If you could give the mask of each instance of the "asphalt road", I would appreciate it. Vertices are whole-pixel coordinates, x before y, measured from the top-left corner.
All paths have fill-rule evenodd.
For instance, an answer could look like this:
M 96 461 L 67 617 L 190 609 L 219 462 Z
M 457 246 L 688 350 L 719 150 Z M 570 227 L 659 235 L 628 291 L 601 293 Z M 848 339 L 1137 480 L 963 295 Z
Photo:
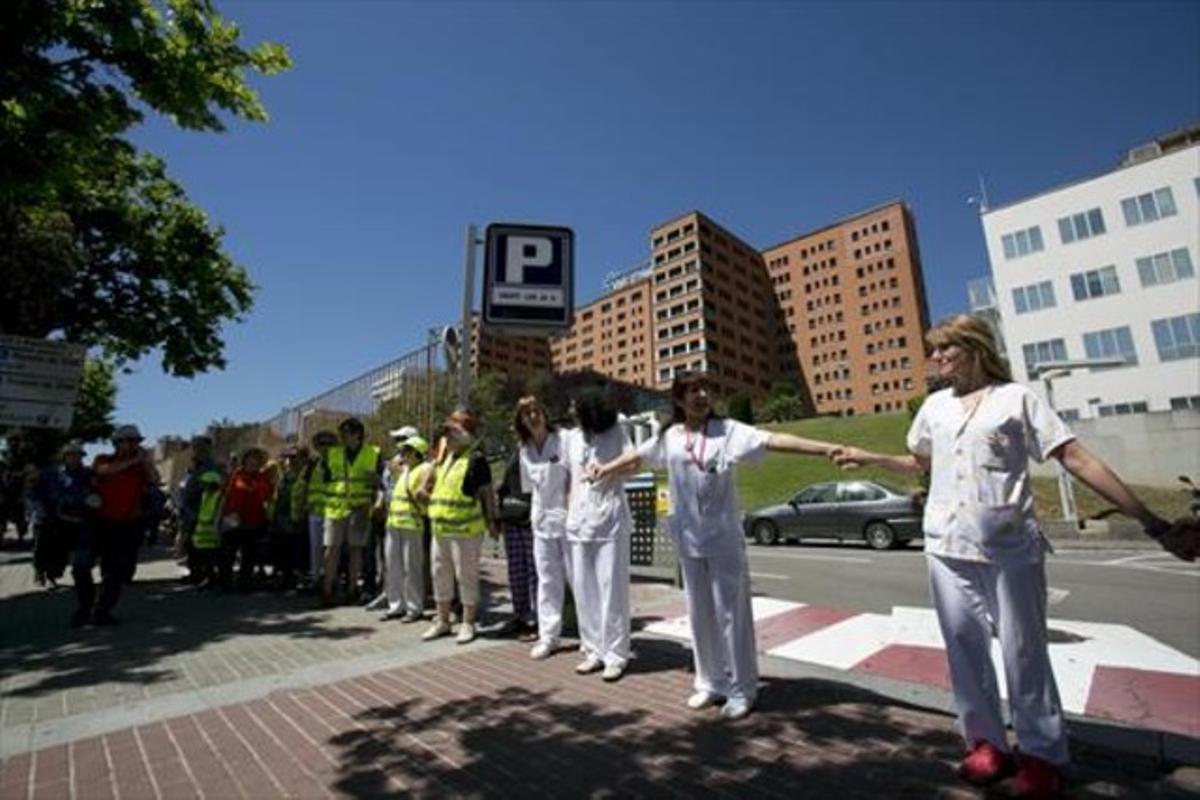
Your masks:
M 1200 658 L 1200 563 L 1187 564 L 1154 550 L 1060 550 L 1047 561 L 1051 618 L 1128 625 L 1192 657 Z M 902 550 L 876 552 L 860 545 L 826 545 L 806 543 L 767 547 L 749 545 L 751 577 L 757 594 L 815 605 L 887 614 L 895 606 L 930 607 L 924 559 L 918 542 Z

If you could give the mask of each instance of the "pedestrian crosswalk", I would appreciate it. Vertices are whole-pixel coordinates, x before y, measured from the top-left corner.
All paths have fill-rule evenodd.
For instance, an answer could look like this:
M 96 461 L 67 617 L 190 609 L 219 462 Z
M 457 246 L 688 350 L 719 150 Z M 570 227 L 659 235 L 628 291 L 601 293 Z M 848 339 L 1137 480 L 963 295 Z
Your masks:
M 1102 717 L 1128 724 L 1200 737 L 1200 661 L 1126 625 L 1053 619 L 1049 619 L 1051 659 L 1066 712 Z M 948 689 L 949 681 L 943 642 L 933 609 L 895 606 L 889 614 L 859 612 L 804 604 L 757 596 L 752 602 L 759 652 L 785 659 Z M 647 633 L 687 640 L 687 616 L 670 615 L 646 628 Z M 1004 680 L 998 642 L 993 640 L 992 656 L 1003 691 Z

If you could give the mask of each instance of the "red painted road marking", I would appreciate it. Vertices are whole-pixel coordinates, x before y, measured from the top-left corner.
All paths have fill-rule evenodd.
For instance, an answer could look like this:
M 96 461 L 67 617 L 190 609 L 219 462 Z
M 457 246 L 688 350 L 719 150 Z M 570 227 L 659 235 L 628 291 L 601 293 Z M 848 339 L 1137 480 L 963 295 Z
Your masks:
M 1095 669 L 1085 710 L 1086 714 L 1194 737 L 1200 737 L 1200 677 L 1155 671 L 1099 665 Z
M 855 665 L 852 670 L 881 676 L 893 679 L 936 686 L 944 690 L 949 690 L 950 686 L 947 658 L 944 649 L 911 645 L 889 645 Z
M 761 653 L 792 640 L 797 639 L 853 617 L 858 616 L 861 612 L 832 608 L 805 606 L 767 617 L 755 625 L 757 648 Z

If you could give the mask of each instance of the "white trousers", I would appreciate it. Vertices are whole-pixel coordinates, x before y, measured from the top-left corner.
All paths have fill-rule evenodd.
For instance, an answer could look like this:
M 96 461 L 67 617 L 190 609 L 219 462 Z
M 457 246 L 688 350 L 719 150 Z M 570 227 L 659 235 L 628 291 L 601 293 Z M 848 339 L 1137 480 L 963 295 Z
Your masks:
M 568 545 L 571 556 L 570 578 L 575 601 L 582 650 L 585 655 L 598 657 L 607 666 L 624 667 L 630 656 L 629 549 L 629 532 L 621 530 L 611 541 L 571 541 Z
M 994 625 L 1000 644 L 1011 718 L 1020 750 L 1056 765 L 1067 764 L 1069 756 L 1061 703 L 1049 657 L 1047 634 L 1047 590 L 1043 560 L 1027 563 L 982 563 L 929 555 L 931 594 L 945 642 L 959 727 L 968 747 L 984 740 L 1007 752 L 1008 748 L 997 680 L 991 657 L 992 630 Z
M 562 628 L 562 612 L 566 587 L 571 579 L 571 556 L 566 539 L 560 536 L 556 538 L 542 537 L 535 534 L 533 541 L 533 552 L 537 578 L 537 617 L 539 641 L 552 646 L 558 644 Z
M 725 697 L 753 702 L 757 693 L 758 675 L 755 634 L 752 614 L 750 581 L 744 547 L 719 556 L 695 558 L 680 555 L 680 561 L 687 604 L 695 670 L 694 689 Z
M 389 612 L 395 613 L 401 611 L 418 615 L 423 611 L 425 593 L 424 578 L 424 555 L 421 531 L 388 528 L 386 532 L 385 549 L 385 590 Z
M 322 572 L 323 558 L 324 515 L 309 515 L 308 520 L 310 578 L 316 580 Z

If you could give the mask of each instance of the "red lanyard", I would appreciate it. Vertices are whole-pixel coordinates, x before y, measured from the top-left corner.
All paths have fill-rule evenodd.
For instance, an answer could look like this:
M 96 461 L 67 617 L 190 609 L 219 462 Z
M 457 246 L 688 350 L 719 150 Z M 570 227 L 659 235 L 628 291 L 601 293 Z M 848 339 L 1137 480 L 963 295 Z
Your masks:
M 684 431 L 685 435 L 685 449 L 690 460 L 699 468 L 703 471 L 705 468 L 704 460 L 707 441 L 707 426 L 708 422 L 706 418 L 700 433 L 700 442 L 699 455 L 695 454 L 694 441 L 689 430 L 685 427 Z

